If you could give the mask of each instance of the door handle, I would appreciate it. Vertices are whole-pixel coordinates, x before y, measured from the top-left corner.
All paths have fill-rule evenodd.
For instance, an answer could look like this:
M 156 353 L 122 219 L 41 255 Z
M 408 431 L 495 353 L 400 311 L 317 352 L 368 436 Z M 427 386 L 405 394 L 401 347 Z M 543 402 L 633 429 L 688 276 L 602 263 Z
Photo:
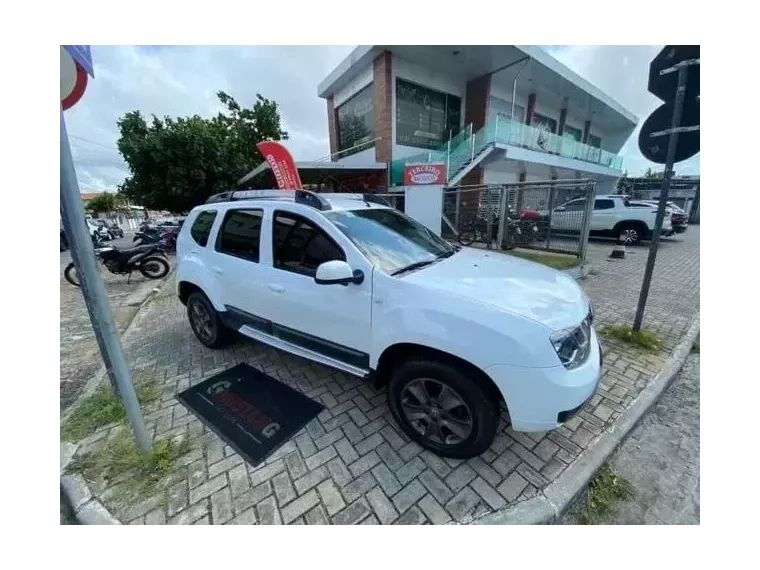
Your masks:
M 269 289 L 274 292 L 278 293 L 282 293 L 286 290 L 283 286 L 275 284 L 269 284 Z
M 216 266 L 212 266 L 212 270 L 216 273 L 219 274 L 223 274 L 223 270 L 220 267 Z

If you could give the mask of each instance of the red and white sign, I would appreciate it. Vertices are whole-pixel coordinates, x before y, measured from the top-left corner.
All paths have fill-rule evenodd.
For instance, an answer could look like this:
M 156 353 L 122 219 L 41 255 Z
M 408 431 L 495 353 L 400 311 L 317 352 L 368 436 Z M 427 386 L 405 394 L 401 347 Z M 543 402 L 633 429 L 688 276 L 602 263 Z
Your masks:
M 265 141 L 257 144 L 257 147 L 269 165 L 275 177 L 279 189 L 287 190 L 301 189 L 302 185 L 298 171 L 294 161 L 288 150 L 281 144 L 277 142 Z
M 71 55 L 61 45 L 60 52 L 60 96 L 61 106 L 63 110 L 67 110 L 77 103 L 82 97 L 87 86 L 88 79 L 88 75 L 85 69 L 73 59 Z
M 446 181 L 446 167 L 444 163 L 422 163 L 418 164 L 408 164 L 404 165 L 403 182 L 405 186 L 420 185 L 444 185 Z

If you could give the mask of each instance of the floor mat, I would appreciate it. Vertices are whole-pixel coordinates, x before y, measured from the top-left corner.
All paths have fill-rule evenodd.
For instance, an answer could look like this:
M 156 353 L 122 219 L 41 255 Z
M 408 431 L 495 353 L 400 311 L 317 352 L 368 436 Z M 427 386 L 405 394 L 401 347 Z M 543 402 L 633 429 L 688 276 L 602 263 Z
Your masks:
M 222 439 L 254 466 L 260 463 L 323 410 L 324 406 L 266 374 L 246 364 L 239 364 L 178 394 L 177 398 Z

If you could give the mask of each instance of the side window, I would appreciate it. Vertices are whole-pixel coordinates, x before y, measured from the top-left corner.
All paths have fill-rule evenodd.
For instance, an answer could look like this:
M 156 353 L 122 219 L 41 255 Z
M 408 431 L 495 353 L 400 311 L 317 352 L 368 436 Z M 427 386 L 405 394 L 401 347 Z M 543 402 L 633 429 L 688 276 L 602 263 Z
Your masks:
M 596 199 L 594 205 L 594 210 L 598 210 L 613 209 L 614 207 L 614 201 L 610 199 Z
M 577 200 L 569 202 L 565 205 L 565 211 L 577 211 L 585 209 L 585 200 Z
M 345 260 L 345 255 L 341 248 L 319 228 L 310 221 L 295 214 L 275 210 L 273 228 L 273 264 L 275 268 L 291 271 L 311 276 L 315 275 L 317 267 L 322 263 L 333 260 Z
M 208 240 L 216 215 L 216 211 L 206 211 L 200 213 L 193 224 L 190 233 L 194 241 L 199 245 L 203 247 L 207 245 Z
M 227 212 L 221 226 L 216 246 L 217 251 L 255 262 L 259 262 L 259 255 L 260 237 L 263 215 L 263 209 L 241 209 L 239 210 L 231 210 Z

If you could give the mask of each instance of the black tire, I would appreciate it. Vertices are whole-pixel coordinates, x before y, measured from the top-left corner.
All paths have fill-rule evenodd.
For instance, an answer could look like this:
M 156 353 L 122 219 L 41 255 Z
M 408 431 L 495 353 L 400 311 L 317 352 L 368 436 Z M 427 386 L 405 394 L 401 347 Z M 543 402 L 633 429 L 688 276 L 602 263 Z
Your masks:
M 631 222 L 626 222 L 619 224 L 616 229 L 617 237 L 617 242 L 622 245 L 629 246 L 634 246 L 639 244 L 646 235 L 646 227 L 642 224 Z
M 199 341 L 207 347 L 214 349 L 221 348 L 231 343 L 234 338 L 233 331 L 225 327 L 222 323 L 216 311 L 203 293 L 197 291 L 190 294 L 187 300 L 187 315 L 192 329 Z
M 472 378 L 461 369 L 445 363 L 420 358 L 405 362 L 395 369 L 389 382 L 387 392 L 389 407 L 396 421 L 410 438 L 422 446 L 442 456 L 465 459 L 479 455 L 489 447 L 495 437 L 499 420 L 499 404 L 477 379 Z M 430 396 L 429 405 L 414 396 L 422 384 L 425 394 Z M 427 419 L 436 418 L 431 422 L 421 418 L 408 418 L 407 413 L 427 415 Z M 454 405 L 457 396 L 461 403 Z M 441 404 L 442 399 L 450 402 Z M 432 423 L 437 422 L 437 429 Z
M 139 267 L 139 270 L 141 274 L 150 279 L 160 279 L 166 276 L 170 269 L 169 264 L 164 256 L 156 255 L 150 255 L 142 260 Z M 150 268 L 156 268 L 153 270 Z
M 81 285 L 76 274 L 76 269 L 74 263 L 70 262 L 66 267 L 64 271 L 64 276 L 67 281 L 71 284 L 78 287 Z

